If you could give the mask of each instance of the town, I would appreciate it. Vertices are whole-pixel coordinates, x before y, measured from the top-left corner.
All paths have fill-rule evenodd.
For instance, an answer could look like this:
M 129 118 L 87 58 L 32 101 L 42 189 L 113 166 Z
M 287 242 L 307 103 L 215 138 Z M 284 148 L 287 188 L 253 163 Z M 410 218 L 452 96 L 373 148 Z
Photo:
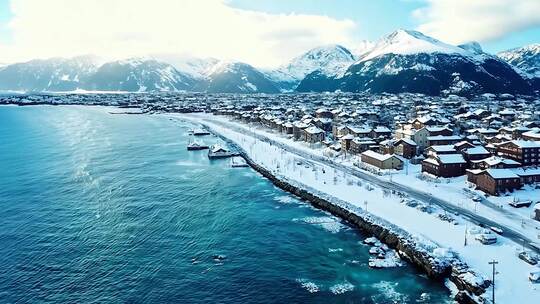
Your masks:
M 414 210 L 414 217 L 418 217 L 418 213 L 436 214 L 436 221 L 465 227 L 465 246 L 472 240 L 487 248 L 507 238 L 520 247 L 509 259 L 507 253 L 514 251 L 506 246 L 504 253 L 498 249 L 508 268 L 515 257 L 527 267 L 539 264 L 539 246 L 536 240 L 540 235 L 540 103 L 536 97 L 486 94 L 468 98 L 452 95 L 437 97 L 415 94 L 357 94 L 336 92 L 324 94 L 250 94 L 147 93 L 141 94 L 48 94 L 0 96 L 0 104 L 12 104 L 20 106 L 45 104 L 111 106 L 111 114 L 187 115 L 195 121 L 206 120 L 220 131 L 232 130 L 238 134 L 237 142 L 244 142 L 244 148 L 252 148 L 256 141 L 261 141 L 259 154 L 268 153 L 284 160 L 259 158 L 278 173 L 284 170 L 291 176 L 296 175 L 298 180 L 312 178 L 312 182 L 322 189 L 338 181 L 337 168 L 368 180 L 376 186 L 389 186 L 397 194 L 404 207 Z M 344 187 L 356 190 L 342 196 L 350 197 L 367 210 L 394 223 L 401 220 L 400 216 L 377 210 L 374 203 L 359 197 L 373 188 L 369 183 L 353 182 L 343 175 L 347 183 Z M 523 282 L 540 282 L 540 270 L 535 266 L 527 270 L 515 285 L 525 289 Z M 485 251 L 453 247 L 459 255 L 474 256 L 471 264 L 476 268 L 488 266 L 476 261 Z M 455 228 L 445 231 L 434 230 L 431 235 L 434 240 L 446 243 L 441 237 L 462 234 Z M 330 172 L 331 168 L 309 164 L 311 158 L 334 167 L 333 179 L 325 180 L 320 175 Z M 304 160 L 284 157 L 282 146 L 300 152 Z M 476 271 L 466 268 L 459 274 L 465 282 Z M 398 224 L 408 228 L 413 217 Z M 334 193 L 349 191 L 337 186 Z M 520 275 L 505 272 L 508 278 Z M 490 284 L 478 283 L 484 289 Z M 384 189 L 382 199 L 388 199 Z M 251 137 L 255 141 L 248 142 L 246 137 Z
M 362 166 L 384 172 L 411 170 L 415 167 L 427 178 L 444 179 L 465 176 L 466 186 L 482 191 L 487 196 L 510 196 L 526 189 L 538 189 L 540 182 L 540 100 L 526 96 L 484 94 L 471 100 L 454 95 L 435 97 L 407 93 L 374 95 L 345 93 L 321 94 L 290 94 L 268 95 L 173 93 L 152 93 L 148 94 L 64 94 L 12 95 L 0 96 L 0 104 L 34 105 L 39 104 L 64 104 L 109 105 L 130 108 L 139 108 L 145 113 L 174 112 L 209 112 L 215 115 L 222 115 L 246 124 L 256 124 L 297 141 L 304 142 L 313 149 L 323 149 L 335 157 L 356 158 Z M 532 206 L 530 216 L 540 221 L 540 207 L 534 208 L 533 204 L 538 197 L 531 197 L 519 207 Z

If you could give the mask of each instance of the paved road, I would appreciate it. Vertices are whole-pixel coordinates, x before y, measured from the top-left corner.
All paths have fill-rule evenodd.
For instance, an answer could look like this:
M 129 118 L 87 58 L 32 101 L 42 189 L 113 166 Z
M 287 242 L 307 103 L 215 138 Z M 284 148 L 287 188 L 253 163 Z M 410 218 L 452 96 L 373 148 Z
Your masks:
M 540 254 L 540 247 L 533 246 L 531 243 L 539 244 L 534 240 L 509 227 L 500 224 L 465 208 L 457 206 L 445 200 L 435 197 L 428 193 L 397 183 L 380 179 L 376 176 L 363 172 L 359 170 L 339 163 L 331 159 L 325 157 L 314 155 L 300 149 L 279 142 L 271 138 L 251 131 L 250 135 L 260 140 L 277 146 L 300 157 L 313 160 L 321 164 L 329 166 L 336 169 L 344 171 L 352 175 L 367 181 L 382 188 L 390 190 L 396 190 L 406 194 L 415 199 L 429 204 L 433 204 L 438 206 L 449 213 L 458 214 L 464 218 L 478 225 L 482 225 L 486 227 L 499 227 L 504 231 L 503 235 L 507 238 L 539 254 Z M 235 124 L 212 120 L 208 120 L 210 122 L 235 131 L 241 133 L 246 133 L 246 129 L 239 127 Z M 483 202 L 487 207 L 494 206 L 492 203 L 482 198 Z

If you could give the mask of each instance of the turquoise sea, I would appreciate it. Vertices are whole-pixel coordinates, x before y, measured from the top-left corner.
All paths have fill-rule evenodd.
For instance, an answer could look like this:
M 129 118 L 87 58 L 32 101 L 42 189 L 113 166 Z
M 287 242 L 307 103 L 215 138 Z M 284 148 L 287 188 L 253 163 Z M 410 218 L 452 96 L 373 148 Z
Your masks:
M 231 168 L 227 160 L 209 161 L 205 151 L 186 152 L 190 124 L 162 116 L 136 115 L 110 115 L 111 108 L 73 106 L 69 107 L 51 106 L 23 107 L 0 106 L 0 303 L 443 303 L 449 301 L 449 291 L 439 282 L 432 282 L 410 265 L 375 271 L 367 266 L 369 247 L 361 243 L 366 236 L 335 218 L 284 192 L 249 168 Z M 208 144 L 219 142 L 217 138 L 210 136 L 203 139 Z

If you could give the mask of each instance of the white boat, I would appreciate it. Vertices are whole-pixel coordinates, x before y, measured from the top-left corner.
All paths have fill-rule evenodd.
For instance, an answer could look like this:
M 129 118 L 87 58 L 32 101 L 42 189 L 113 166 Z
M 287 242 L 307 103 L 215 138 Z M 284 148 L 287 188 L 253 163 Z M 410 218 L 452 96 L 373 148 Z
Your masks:
M 208 156 L 210 159 L 217 158 L 225 158 L 235 156 L 236 154 L 232 152 L 218 144 L 216 144 L 211 146 L 209 152 L 208 151 Z
M 210 132 L 206 131 L 208 130 L 200 129 L 195 129 L 191 131 L 194 136 L 197 136 L 210 135 Z
M 200 150 L 209 149 L 209 147 L 208 146 L 203 144 L 196 141 L 189 143 L 187 147 L 187 150 L 193 151 L 194 150 Z

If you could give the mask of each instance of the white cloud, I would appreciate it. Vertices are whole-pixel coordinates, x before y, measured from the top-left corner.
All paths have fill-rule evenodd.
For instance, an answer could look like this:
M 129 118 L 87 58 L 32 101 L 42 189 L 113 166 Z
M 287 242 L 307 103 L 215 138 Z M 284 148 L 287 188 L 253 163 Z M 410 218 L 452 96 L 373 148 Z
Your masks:
M 450 43 L 461 43 L 471 41 L 478 41 L 483 42 L 495 40 L 513 32 L 526 29 L 540 25 L 540 0 L 427 0 L 427 6 L 413 12 L 413 16 L 421 22 L 418 30 Z
M 14 16 L 9 25 L 14 41 L 8 45 L 0 45 L 0 53 L 5 61 L 13 61 L 60 56 L 65 57 L 86 54 L 94 54 L 114 58 L 161 53 L 187 54 L 199 57 L 214 57 L 231 60 L 239 60 L 260 66 L 272 66 L 283 62 L 308 48 L 331 43 L 351 45 L 356 24 L 349 20 L 337 20 L 325 16 L 293 14 L 272 14 L 231 8 L 225 0 L 46 0 L 11 0 L 11 7 Z

